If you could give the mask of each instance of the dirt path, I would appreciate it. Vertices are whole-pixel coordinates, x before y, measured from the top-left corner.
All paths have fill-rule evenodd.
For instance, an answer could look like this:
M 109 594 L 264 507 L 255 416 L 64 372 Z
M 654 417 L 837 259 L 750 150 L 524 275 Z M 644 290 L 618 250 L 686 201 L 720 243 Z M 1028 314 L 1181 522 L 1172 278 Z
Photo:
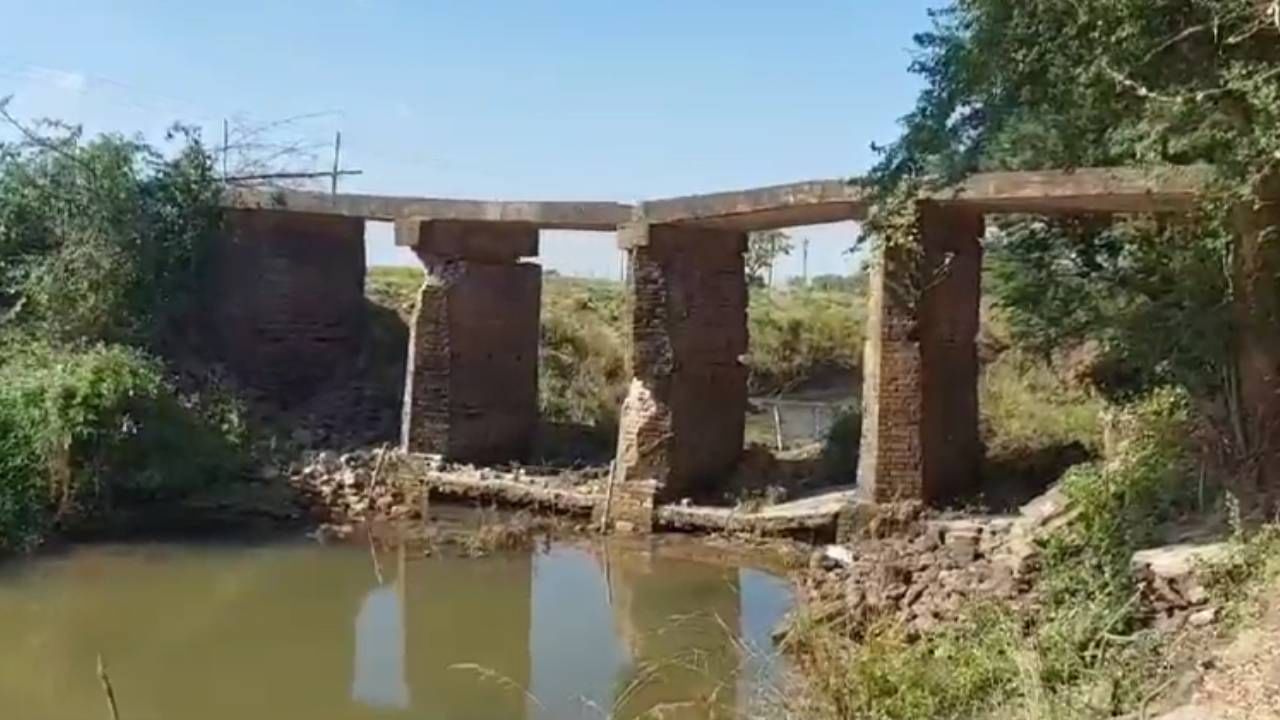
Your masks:
M 1213 665 L 1200 677 L 1190 703 L 1162 716 L 1159 720 L 1280 720 L 1280 580 L 1273 584 L 1266 600 L 1266 605 L 1260 617 L 1215 656 Z

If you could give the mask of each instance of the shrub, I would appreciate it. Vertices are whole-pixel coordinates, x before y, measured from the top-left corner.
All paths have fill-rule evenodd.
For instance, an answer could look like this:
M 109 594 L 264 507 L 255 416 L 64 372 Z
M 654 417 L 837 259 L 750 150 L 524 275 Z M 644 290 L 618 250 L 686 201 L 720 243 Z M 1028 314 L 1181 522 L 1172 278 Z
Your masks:
M 147 145 L 110 135 L 82 144 L 79 131 L 73 129 L 37 142 L 0 146 L 0 288 L 0 307 L 12 308 L 15 319 L 54 342 L 119 342 L 156 346 L 191 307 L 204 266 L 206 249 L 221 223 L 220 188 L 213 175 L 211 159 L 193 135 L 180 132 L 186 143 L 169 159 Z
M 545 296 L 542 317 L 540 359 L 540 391 L 543 416 L 549 421 L 594 427 L 602 438 L 610 439 L 616 430 L 620 408 L 630 379 L 623 316 L 625 305 L 623 287 L 615 283 L 549 278 L 544 286 Z
M 84 142 L 78 129 L 46 122 L 46 136 L 0 146 L 0 400 L 0 550 L 29 548 L 48 530 L 110 506 L 111 498 L 142 499 L 173 496 L 235 472 L 244 442 L 243 412 L 225 389 L 185 396 L 178 392 L 159 357 L 169 351 L 198 299 L 207 251 L 222 222 L 221 187 L 213 176 L 211 159 L 194 134 L 177 128 L 171 137 L 183 142 L 169 157 L 140 142 L 110 135 Z
M 72 522 L 109 505 L 113 498 L 138 500 L 177 495 L 229 476 L 238 469 L 239 434 L 224 412 L 220 424 L 201 414 L 198 401 L 181 402 L 165 378 L 163 366 L 139 351 L 125 347 L 101 345 L 82 350 L 59 350 L 34 341 L 11 346 L 0 364 L 0 446 L 0 548 L 19 549 L 32 545 L 54 522 Z
M 935 633 L 910 643 L 895 625 L 876 625 L 858 642 L 841 635 L 833 624 L 802 623 L 795 638 L 812 694 L 806 716 L 905 720 L 978 717 L 999 708 L 999 716 L 1054 717 L 1113 716 L 1137 707 L 1164 679 L 1158 636 L 1142 628 L 1129 563 L 1134 552 L 1156 541 L 1161 524 L 1194 507 L 1194 453 L 1188 441 L 1194 424 L 1186 393 L 1163 389 L 1116 413 L 1116 451 L 1106 461 L 1078 467 L 1063 482 L 1072 506 L 1070 520 L 1042 540 L 1042 569 L 1036 590 L 1040 602 L 1028 609 L 977 603 Z
M 770 393 L 783 392 L 825 372 L 849 373 L 853 385 L 858 380 L 864 337 L 865 302 L 862 295 L 842 291 L 798 290 L 782 293 L 756 289 L 752 292 L 749 312 L 750 351 L 749 356 L 749 385 L 753 393 Z

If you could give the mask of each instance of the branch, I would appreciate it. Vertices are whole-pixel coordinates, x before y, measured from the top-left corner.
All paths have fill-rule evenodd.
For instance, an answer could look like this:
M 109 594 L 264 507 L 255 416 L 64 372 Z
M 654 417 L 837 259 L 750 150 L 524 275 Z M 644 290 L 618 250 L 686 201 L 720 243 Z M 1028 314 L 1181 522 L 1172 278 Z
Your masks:
M 1202 24 L 1184 30 L 1165 41 L 1148 53 L 1140 62 L 1140 64 L 1145 64 L 1149 62 L 1157 55 L 1175 45 L 1193 36 L 1209 29 L 1209 24 Z
M 0 99 L 0 118 L 16 129 L 31 143 L 39 147 L 56 153 L 88 170 L 93 174 L 95 170 L 80 157 L 59 144 L 41 136 L 21 123 L 9 113 L 7 106 L 14 96 L 10 95 Z

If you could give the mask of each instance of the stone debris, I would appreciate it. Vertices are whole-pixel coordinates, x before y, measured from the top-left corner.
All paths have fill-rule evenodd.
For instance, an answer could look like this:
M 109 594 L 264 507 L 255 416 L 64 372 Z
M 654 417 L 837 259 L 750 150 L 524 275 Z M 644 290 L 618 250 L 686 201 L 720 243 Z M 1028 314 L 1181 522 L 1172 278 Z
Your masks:
M 921 635 L 954 616 L 972 599 L 1015 599 L 1025 587 L 1004 554 L 1007 540 L 1015 525 L 1006 518 L 923 519 L 907 532 L 885 537 L 863 537 L 845 548 L 851 561 L 847 565 L 831 561 L 829 551 L 816 552 L 810 566 L 819 580 L 808 587 L 810 607 L 842 607 L 856 637 L 874 622 L 888 618 L 901 623 L 911 635 Z
M 350 536 L 358 525 L 376 521 L 421 520 L 428 498 L 436 496 L 501 504 L 542 505 L 573 513 L 590 512 L 602 490 L 608 468 L 559 471 L 530 467 L 482 468 L 447 463 L 437 456 L 401 453 L 397 450 L 372 449 L 341 454 L 327 451 L 307 454 L 289 470 L 289 480 L 306 502 L 312 519 L 320 523 L 319 537 L 340 539 Z
M 899 623 L 915 637 L 956 616 L 970 601 L 987 600 L 1034 603 L 1034 580 L 1040 568 L 1040 538 L 1069 522 L 1074 513 L 1061 490 L 1055 487 L 1028 503 L 1014 516 L 930 517 L 920 508 L 886 506 L 851 508 L 846 532 L 842 533 L 845 562 L 835 562 L 831 548 L 815 551 L 810 563 L 811 576 L 806 588 L 809 606 L 834 615 L 842 612 L 856 638 L 872 623 L 888 619 Z M 1174 546 L 1141 551 L 1133 557 L 1133 568 L 1148 617 L 1159 630 L 1209 626 L 1218 621 L 1218 610 L 1212 606 L 1202 570 L 1225 557 L 1227 544 Z
M 1149 613 L 1151 622 L 1159 629 L 1177 629 L 1185 624 L 1200 627 L 1212 624 L 1217 618 L 1216 609 L 1208 606 L 1211 598 L 1206 586 L 1206 573 L 1210 567 L 1227 559 L 1230 549 L 1227 543 L 1183 544 L 1145 550 L 1135 553 L 1131 563 L 1132 570 L 1139 583 L 1143 605 Z

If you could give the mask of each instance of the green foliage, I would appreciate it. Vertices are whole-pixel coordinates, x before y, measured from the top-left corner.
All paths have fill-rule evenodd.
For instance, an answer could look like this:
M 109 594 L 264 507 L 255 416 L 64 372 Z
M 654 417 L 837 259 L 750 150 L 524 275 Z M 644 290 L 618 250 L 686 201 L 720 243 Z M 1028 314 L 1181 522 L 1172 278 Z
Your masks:
M 885 150 L 875 176 L 892 186 L 907 178 L 953 178 L 980 169 L 1031 169 L 1098 165 L 1211 163 L 1241 179 L 1263 174 L 1275 161 L 1280 145 L 1279 79 L 1275 71 L 1280 55 L 1274 36 L 1279 30 L 1268 4 L 1243 0 L 1084 0 L 1067 4 L 1051 0 L 957 0 L 945 9 L 932 12 L 933 29 L 916 37 L 920 51 L 912 67 L 926 82 L 915 109 L 903 119 L 903 137 Z
M 1105 406 L 1104 402 L 1088 389 L 1068 384 L 1049 362 L 1017 350 L 1008 350 L 983 369 L 979 386 L 983 433 L 988 455 L 997 459 L 1044 449 L 1078 444 L 1086 450 L 1096 452 L 1101 449 L 1100 417 Z
M 381 266 L 368 268 L 365 281 L 365 296 L 376 305 L 390 309 L 406 321 L 410 320 L 423 280 L 423 270 L 419 267 L 402 267 Z
M 235 473 L 245 438 L 243 413 L 233 395 L 214 386 L 202 395 L 179 393 L 158 355 L 166 351 L 194 306 L 210 240 L 221 229 L 220 187 L 213 177 L 211 160 L 192 132 L 174 130 L 181 144 L 169 157 L 140 142 L 110 135 L 84 142 L 79 129 L 46 122 L 43 136 L 29 131 L 22 142 L 0 145 L 0 400 L 0 550 L 28 548 L 52 528 L 107 509 L 115 499 L 129 501 L 171 497 Z
M 1164 389 L 1117 413 L 1114 424 L 1117 437 L 1113 455 L 1106 462 L 1078 467 L 1063 483 L 1071 505 L 1069 520 L 1043 538 L 1038 603 L 1026 608 L 978 603 L 935 632 L 910 643 L 894 625 L 873 626 L 859 642 L 843 636 L 830 624 L 802 624 L 795 639 L 812 693 L 807 717 L 931 720 L 938 718 L 1005 717 L 1067 718 L 1112 717 L 1134 709 L 1166 678 L 1158 636 L 1141 626 L 1135 584 L 1128 564 L 1133 553 L 1156 540 L 1159 526 L 1194 507 L 1194 462 L 1188 439 L 1194 426 L 1187 394 Z
M 169 159 L 144 144 L 111 135 L 82 143 L 78 129 L 64 129 L 60 135 L 22 144 L 0 146 L 0 283 L 0 307 L 11 307 L 13 319 L 58 342 L 120 342 L 155 345 L 192 304 L 209 241 L 220 227 L 219 187 L 214 180 L 210 158 L 193 135 L 184 133 L 185 144 Z
M 55 522 L 72 522 L 109 505 L 112 500 L 147 500 L 181 493 L 226 478 L 238 469 L 238 446 L 244 437 L 225 408 L 202 407 L 197 398 L 180 399 L 166 380 L 163 366 L 137 350 L 117 345 L 99 345 L 80 350 L 57 349 L 37 340 L 9 345 L 0 366 L 0 454 L 0 549 L 22 549 L 34 543 Z
M 997 606 L 987 605 L 973 607 L 965 618 L 919 641 L 909 641 L 898 627 L 886 625 L 873 628 L 862 642 L 854 642 L 813 621 L 802 621 L 791 639 L 800 647 L 806 677 L 812 681 L 809 695 L 793 699 L 803 705 L 803 717 L 837 720 L 958 720 L 975 717 L 1002 704 L 1015 690 L 1018 678 L 1019 633 L 1016 616 Z
M 772 270 L 777 260 L 790 254 L 795 244 L 787 233 L 775 230 L 750 233 L 747 249 L 744 259 L 745 272 L 750 283 L 757 286 L 766 286 L 772 281 Z
M 785 391 L 824 372 L 848 373 L 853 384 L 860 380 L 859 371 L 864 338 L 865 300 L 863 296 L 849 293 L 812 290 L 793 290 L 785 293 L 767 292 L 752 292 L 749 305 L 750 367 L 749 386 L 754 393 L 775 393 Z
M 1086 338 L 1099 342 L 1123 369 L 1118 393 L 1136 395 L 1168 381 L 1184 384 L 1198 394 L 1218 392 L 1225 384 L 1229 296 L 1228 200 L 1247 199 L 1280 162 L 1280 44 L 1274 41 L 1280 29 L 1270 4 L 1240 0 L 1083 0 L 1066 4 L 1051 0 L 958 0 L 932 14 L 934 27 L 916 37 L 919 52 L 912 68 L 926 83 L 914 110 L 904 118 L 901 138 L 886 148 L 870 179 L 878 199 L 866 229 L 868 235 L 895 247 L 916 248 L 915 203 L 919 191 L 981 170 L 1067 168 L 1088 166 L 1213 164 L 1218 177 L 1216 196 L 1194 223 L 1163 227 L 1147 221 L 1107 226 L 1090 220 L 1013 220 L 1002 224 L 994 293 L 1010 311 L 1019 339 L 1042 351 Z
M 545 281 L 539 362 L 542 417 L 555 422 L 592 426 L 603 439 L 611 439 L 616 431 L 618 416 L 630 377 L 624 328 L 624 295 L 622 286 L 611 282 L 549 278 Z
M 1135 396 L 1171 382 L 1188 388 L 1201 397 L 1219 393 L 1230 370 L 1232 321 L 1229 294 L 1230 235 L 1210 222 L 1164 225 L 1145 218 L 1102 224 L 1079 220 L 1021 220 L 1009 223 L 991 247 L 991 290 L 1007 317 L 1016 343 L 1046 357 L 1060 349 L 1093 343 L 1103 349 L 1097 365 L 1106 370 L 1093 378 L 1112 397 Z

